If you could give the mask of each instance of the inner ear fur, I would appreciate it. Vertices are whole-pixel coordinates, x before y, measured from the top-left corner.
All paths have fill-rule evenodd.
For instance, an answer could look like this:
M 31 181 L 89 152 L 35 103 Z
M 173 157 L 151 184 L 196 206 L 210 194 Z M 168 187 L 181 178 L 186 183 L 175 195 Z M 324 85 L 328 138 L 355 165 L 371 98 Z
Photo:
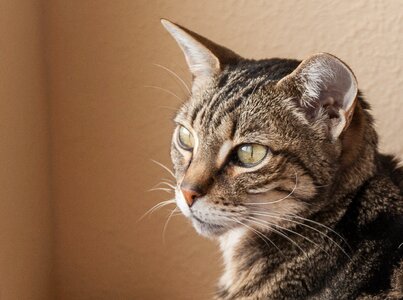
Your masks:
M 325 53 L 320 53 L 312 56 L 303 61 L 292 73 L 278 82 L 278 86 L 283 86 L 291 85 L 300 92 L 299 99 L 297 99 L 297 103 L 304 112 L 308 120 L 314 121 L 320 119 L 324 119 L 328 126 L 332 138 L 337 139 L 343 131 L 347 129 L 351 121 L 356 103 L 358 91 L 357 81 L 353 73 L 347 65 L 339 59 L 332 55 Z

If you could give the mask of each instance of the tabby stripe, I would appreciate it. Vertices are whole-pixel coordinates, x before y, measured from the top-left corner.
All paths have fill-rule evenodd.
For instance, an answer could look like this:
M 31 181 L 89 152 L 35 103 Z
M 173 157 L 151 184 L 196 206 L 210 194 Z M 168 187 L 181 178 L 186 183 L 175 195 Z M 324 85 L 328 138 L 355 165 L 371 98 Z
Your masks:
M 236 98 L 235 97 L 233 102 L 227 104 L 228 106 L 224 109 L 224 113 L 229 114 L 236 110 L 243 102 L 248 100 L 250 96 L 251 97 L 252 97 L 254 93 L 261 83 L 262 83 L 266 82 L 266 78 L 261 79 L 263 80 L 259 80 L 256 84 L 252 84 L 255 82 L 248 83 L 248 87 L 242 90 L 242 95 Z M 215 114 L 216 116 L 215 118 L 211 117 L 212 121 L 210 119 L 209 122 L 213 122 L 215 128 L 216 128 L 221 124 L 222 120 L 221 115 L 219 115 L 220 111 L 219 112 L 218 108 Z
M 288 179 L 292 179 L 288 177 L 280 177 L 281 173 L 279 171 L 275 176 L 267 180 L 260 184 L 253 187 L 253 190 L 260 189 L 264 188 L 273 183 L 276 181 L 278 181 Z M 275 190 L 275 189 L 276 188 L 272 189 Z M 267 190 L 270 191 L 272 190 Z
M 215 111 L 217 106 L 218 106 L 226 100 L 232 98 L 234 94 L 238 91 L 240 87 L 239 84 L 238 79 L 244 75 L 249 70 L 243 70 L 243 71 L 236 74 L 231 78 L 229 79 L 227 83 L 213 99 L 206 108 L 205 110 L 208 112 L 213 112 Z M 224 99 L 221 99 L 221 97 L 217 97 L 223 95 L 221 94 L 225 94 Z
M 216 109 L 213 109 L 206 120 L 204 120 L 204 123 L 207 124 L 213 123 L 214 125 L 212 129 L 218 127 L 222 120 L 222 115 L 230 113 L 236 109 L 244 100 L 244 96 L 248 91 L 252 92 L 253 88 L 250 85 L 250 83 L 246 83 L 246 86 L 238 89 L 234 89 L 232 94 L 236 94 L 227 98 L 219 103 L 218 104 Z M 219 122 L 216 122 L 218 118 Z
M 245 89 L 249 87 L 250 77 L 250 70 L 245 70 L 241 72 L 240 71 L 239 76 L 234 77 L 234 79 L 229 82 L 226 88 L 227 90 L 231 90 L 231 93 L 227 94 L 225 98 L 226 100 L 229 99 L 233 98 L 233 95 L 239 93 L 239 91 Z M 213 106 L 212 104 L 209 111 L 215 111 L 216 106 L 218 106 L 223 102 L 215 102 Z M 241 76 L 247 79 L 247 80 L 246 84 L 244 81 L 241 85 L 238 80 Z
M 314 174 L 299 157 L 295 154 L 288 150 L 272 150 L 272 153 L 275 155 L 281 155 L 283 156 L 290 161 L 295 163 L 304 170 L 305 174 L 306 173 L 313 179 L 313 183 L 316 185 L 317 179 L 316 181 L 316 176 L 314 176 Z
M 204 105 L 204 103 L 200 103 L 198 108 L 197 111 L 199 112 L 201 108 L 205 107 L 204 108 L 203 117 L 206 111 L 211 111 L 212 108 L 215 104 L 220 102 L 220 96 L 225 93 L 232 88 L 233 84 L 232 83 L 237 81 L 239 77 L 241 77 L 247 70 L 242 71 L 244 72 L 240 72 L 231 77 L 229 73 L 228 78 L 224 87 L 217 93 L 213 96 L 209 104 L 208 105 Z M 192 123 L 197 117 L 196 114 L 192 119 Z M 230 95 L 225 95 L 228 96 Z M 194 115 L 193 113 L 192 116 Z
M 196 106 L 192 113 L 191 117 L 190 121 L 191 119 L 191 126 L 193 127 L 195 119 L 196 119 L 197 115 L 202 108 L 205 104 L 204 101 L 201 101 L 198 106 Z
M 230 135 L 230 139 L 233 140 L 237 129 L 238 118 L 235 116 L 234 116 L 232 121 L 232 125 Z

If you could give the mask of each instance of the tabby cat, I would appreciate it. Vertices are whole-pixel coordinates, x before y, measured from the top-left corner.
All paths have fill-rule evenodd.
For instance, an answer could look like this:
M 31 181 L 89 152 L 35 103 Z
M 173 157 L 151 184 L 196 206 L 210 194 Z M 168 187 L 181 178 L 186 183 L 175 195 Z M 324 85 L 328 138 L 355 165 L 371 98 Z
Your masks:
M 326 53 L 316 54 L 302 61 L 278 58 L 259 60 L 246 59 L 181 26 L 162 19 L 162 24 L 177 42 L 184 54 L 193 77 L 191 96 L 180 108 L 175 117 L 176 128 L 173 135 L 171 153 L 177 183 L 175 191 L 176 204 L 201 235 L 218 239 L 224 258 L 224 272 L 217 287 L 216 299 L 403 299 L 403 200 L 403 171 L 392 156 L 380 154 L 377 149 L 378 141 L 368 104 L 359 92 L 354 74 L 346 64 L 334 56 Z

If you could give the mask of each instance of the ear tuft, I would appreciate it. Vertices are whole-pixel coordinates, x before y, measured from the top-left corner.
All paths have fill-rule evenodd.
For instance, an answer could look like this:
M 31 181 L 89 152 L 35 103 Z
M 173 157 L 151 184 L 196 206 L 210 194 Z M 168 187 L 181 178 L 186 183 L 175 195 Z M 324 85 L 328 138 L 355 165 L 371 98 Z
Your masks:
M 358 91 L 357 82 L 355 76 L 346 64 L 334 56 L 326 53 L 321 53 L 312 56 L 302 62 L 295 71 L 281 80 L 278 84 L 291 83 L 301 92 L 301 97 L 299 100 L 300 107 L 305 111 L 308 119 L 315 120 L 324 116 L 328 124 L 331 135 L 335 139 L 347 128 L 351 120 L 356 102 Z

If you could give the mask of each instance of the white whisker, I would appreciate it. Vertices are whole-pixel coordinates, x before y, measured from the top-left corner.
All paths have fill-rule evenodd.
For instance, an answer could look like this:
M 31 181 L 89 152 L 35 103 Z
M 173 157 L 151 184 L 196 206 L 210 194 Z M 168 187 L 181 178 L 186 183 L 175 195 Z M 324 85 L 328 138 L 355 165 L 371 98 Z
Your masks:
M 305 218 L 295 214 L 289 212 L 283 215 L 288 216 L 289 216 L 309 222 L 313 224 L 315 224 L 324 228 L 330 231 L 339 237 L 350 249 L 351 251 L 351 248 L 346 240 L 337 232 L 333 229 L 319 222 L 309 219 Z
M 337 232 L 333 229 L 321 223 L 310 219 L 304 218 L 298 215 L 291 213 L 287 213 L 286 215 L 292 216 L 292 217 L 303 220 L 322 227 L 329 230 L 331 232 L 338 236 L 349 248 L 351 250 L 352 250 L 351 246 L 348 243 L 344 238 L 343 236 L 342 236 Z
M 268 221 L 259 219 L 260 218 L 248 217 L 250 218 L 257 221 L 261 221 L 266 223 L 271 226 L 274 226 L 286 231 L 294 234 L 306 240 L 314 245 L 323 251 L 330 256 L 330 255 L 326 250 L 321 247 L 317 243 L 305 236 L 297 232 L 290 229 L 286 228 L 282 226 Z
M 166 178 L 162 178 L 161 181 L 161 182 L 165 182 L 171 184 L 172 185 L 176 185 L 176 180 L 174 180 Z
M 259 208 L 259 210 L 251 211 L 252 215 L 257 213 L 263 216 L 275 217 L 279 218 L 278 216 L 294 218 L 314 224 L 329 231 L 334 234 L 343 241 L 346 246 L 351 250 L 351 247 L 345 239 L 338 232 L 331 228 L 319 222 L 309 219 L 300 216 L 289 212 L 285 213 L 271 212 L 266 209 L 262 208 Z M 321 231 L 317 229 L 306 224 L 302 223 L 286 218 L 285 219 L 287 220 L 294 223 L 302 225 L 317 231 L 317 232 L 321 232 Z M 322 234 L 323 234 L 333 241 L 334 241 L 335 245 L 337 245 L 343 253 L 351 259 L 350 257 L 341 246 L 330 237 L 326 234 L 322 232 Z
M 261 232 L 254 228 L 234 218 L 226 218 L 231 220 L 237 223 L 251 231 L 264 241 L 267 246 L 270 247 L 268 243 L 266 242 L 269 241 L 283 256 L 283 253 L 273 241 L 272 241 Z
M 350 256 L 347 254 L 345 250 L 341 247 L 339 243 L 338 243 L 333 239 L 325 233 L 321 231 L 316 228 L 300 222 L 286 218 L 282 217 L 281 218 L 282 214 L 275 215 L 274 213 L 267 213 L 265 212 L 263 213 L 259 211 L 251 211 L 251 214 L 259 216 L 267 216 L 271 218 L 274 218 L 283 220 L 296 224 L 303 226 L 312 230 L 318 233 L 324 237 L 328 239 L 335 245 L 351 260 Z
M 158 106 L 158 108 L 167 109 L 173 111 L 175 111 L 175 113 L 178 109 L 179 108 L 167 106 Z
M 155 160 L 151 159 L 151 161 L 160 166 L 170 173 L 175 180 L 175 176 L 173 172 L 174 171 L 172 171 L 166 166 L 159 162 Z
M 246 205 L 259 205 L 272 204 L 280 202 L 286 199 L 291 196 L 295 191 L 297 189 L 298 183 L 298 175 L 295 171 L 295 184 L 291 192 L 286 196 L 280 199 L 268 202 L 260 202 L 250 203 L 246 203 Z
M 149 85 L 146 85 L 143 87 L 147 88 L 151 88 L 163 91 L 171 95 L 176 98 L 182 102 L 186 101 L 178 96 L 178 95 L 171 91 L 167 89 L 161 87 Z
M 171 179 L 167 178 L 161 178 L 161 181 L 170 182 L 168 183 L 175 184 L 175 181 Z
M 177 207 L 175 207 L 171 212 L 168 217 L 164 225 L 162 234 L 163 244 L 165 245 L 166 240 L 165 239 L 165 235 L 167 228 L 168 224 L 170 220 L 174 215 L 174 214 L 177 210 Z
M 158 187 L 160 188 L 153 188 L 148 190 L 149 192 L 152 191 L 164 191 L 170 193 L 174 193 L 174 190 L 169 188 L 164 188 Z
M 267 229 L 268 228 L 274 232 L 282 236 L 293 244 L 309 258 L 309 257 L 305 251 L 293 240 L 285 234 L 278 230 L 268 226 L 266 225 L 268 224 L 262 223 L 262 220 L 258 219 L 256 219 L 260 221 L 257 221 L 251 220 L 248 218 L 251 222 L 255 222 L 254 223 L 262 226 L 263 225 L 267 226 Z
M 165 181 L 162 181 L 152 187 L 153 188 L 159 187 L 161 185 L 165 185 L 173 189 L 175 189 L 175 186 L 169 182 Z
M 186 89 L 189 95 L 191 94 L 190 88 L 189 87 L 183 79 L 176 73 L 172 70 L 167 67 L 164 66 L 159 64 L 154 63 L 153 65 L 161 68 L 165 70 L 177 78 L 183 85 Z
M 172 204 L 176 202 L 175 199 L 172 199 L 164 201 L 158 203 L 145 212 L 137 221 L 138 222 L 142 220 L 143 218 L 149 214 L 153 213 L 154 211 L 163 207 L 167 205 Z

